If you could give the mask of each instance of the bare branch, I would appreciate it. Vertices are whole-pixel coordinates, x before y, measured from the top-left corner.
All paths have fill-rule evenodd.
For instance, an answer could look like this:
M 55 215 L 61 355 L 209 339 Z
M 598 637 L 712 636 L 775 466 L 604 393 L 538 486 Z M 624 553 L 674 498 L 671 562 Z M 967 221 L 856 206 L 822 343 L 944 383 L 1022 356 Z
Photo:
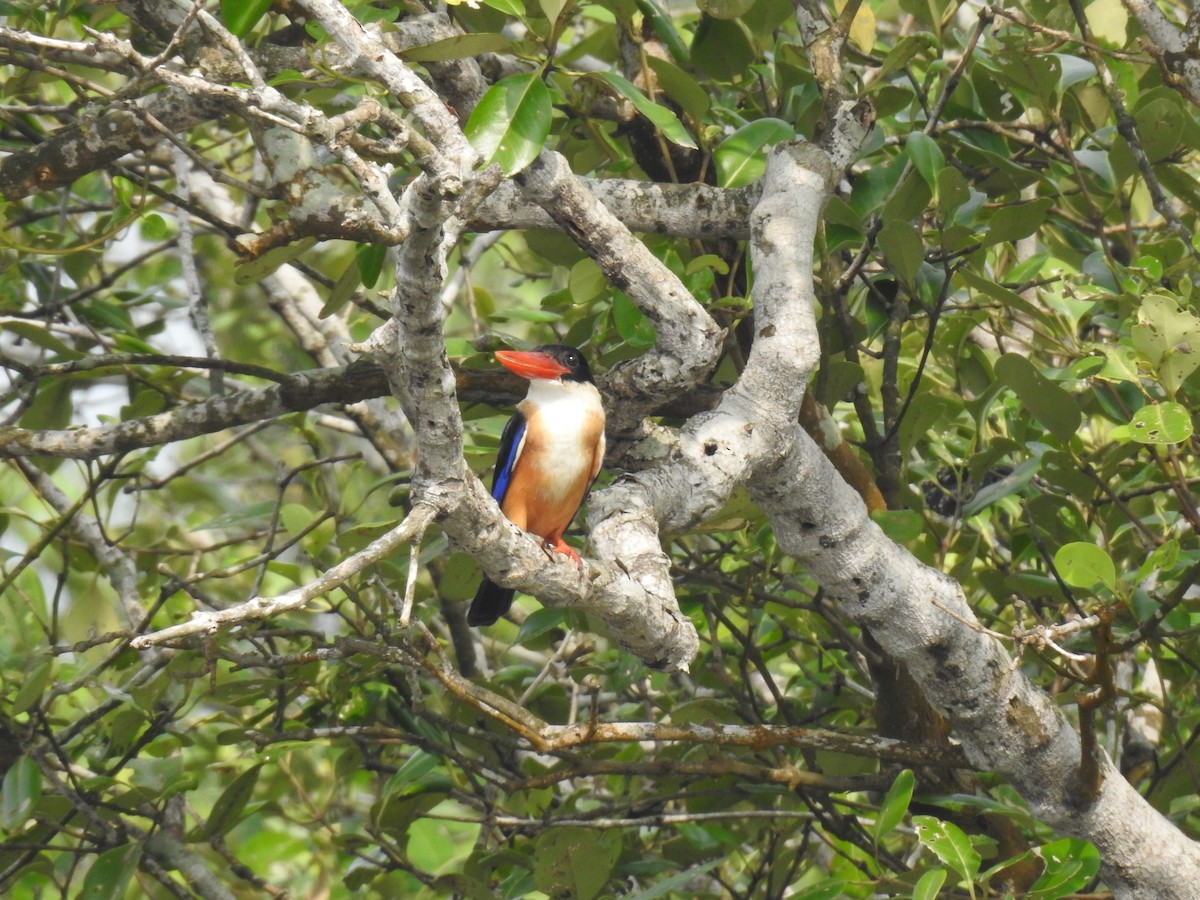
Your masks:
M 328 569 L 317 578 L 305 585 L 274 597 L 255 597 L 243 604 L 216 611 L 195 611 L 188 621 L 133 638 L 130 643 L 136 650 L 174 642 L 195 635 L 211 635 L 223 630 L 304 608 L 311 600 L 329 593 L 370 566 L 392 556 L 426 529 L 434 517 L 436 510 L 419 502 L 400 524 L 361 550 Z
M 674 274 L 622 225 L 572 173 L 567 163 L 559 154 L 546 151 L 518 177 L 529 198 L 540 204 L 571 237 L 592 256 L 611 283 L 629 296 L 656 327 L 655 349 L 609 372 L 603 385 L 607 394 L 622 402 L 615 405 L 609 428 L 617 434 L 634 426 L 647 412 L 667 397 L 693 386 L 715 365 L 720 349 L 721 330 Z

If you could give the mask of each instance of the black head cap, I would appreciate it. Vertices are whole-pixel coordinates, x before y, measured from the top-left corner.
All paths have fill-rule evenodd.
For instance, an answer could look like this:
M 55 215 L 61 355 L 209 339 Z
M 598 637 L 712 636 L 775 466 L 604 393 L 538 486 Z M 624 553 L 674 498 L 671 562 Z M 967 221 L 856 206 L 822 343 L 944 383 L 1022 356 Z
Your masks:
M 570 370 L 568 374 L 562 374 L 561 380 L 566 381 L 595 383 L 587 360 L 579 349 L 568 345 L 552 344 L 537 346 L 534 351 L 545 353 L 551 356 L 561 364 Z

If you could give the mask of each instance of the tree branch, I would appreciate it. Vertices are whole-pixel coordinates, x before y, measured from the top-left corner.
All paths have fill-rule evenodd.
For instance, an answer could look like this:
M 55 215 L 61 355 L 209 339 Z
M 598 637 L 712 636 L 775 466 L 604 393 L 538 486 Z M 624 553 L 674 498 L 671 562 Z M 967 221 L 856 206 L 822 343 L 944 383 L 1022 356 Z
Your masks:
M 609 429 L 618 434 L 633 428 L 655 405 L 699 382 L 717 362 L 721 347 L 721 330 L 679 279 L 619 222 L 573 174 L 567 162 L 558 154 L 545 150 L 518 178 L 529 198 L 541 205 L 572 239 L 594 259 L 611 284 L 626 293 L 654 325 L 657 338 L 653 350 L 611 370 L 603 381 L 604 392 L 614 401 Z
M 311 600 L 329 593 L 370 566 L 394 555 L 425 530 L 433 520 L 436 511 L 430 506 L 418 502 L 401 523 L 363 549 L 324 571 L 320 576 L 307 584 L 274 597 L 255 597 L 244 603 L 218 611 L 195 611 L 186 622 L 134 637 L 129 644 L 136 650 L 174 642 L 196 635 L 211 635 L 223 630 L 304 608 Z
M 974 768 L 999 772 L 1025 797 L 1038 817 L 1067 832 L 1094 842 L 1104 858 L 1105 878 L 1127 897 L 1192 898 L 1192 888 L 1173 879 L 1181 858 L 1191 860 L 1200 872 L 1200 847 L 1163 818 L 1120 776 L 1105 754 L 1098 764 L 1103 786 L 1093 804 L 1074 793 L 1071 775 L 1080 765 L 1080 741 L 1053 700 L 1014 669 L 1001 643 L 971 624 L 977 622 L 956 581 L 926 566 L 883 535 L 852 488 L 839 478 L 820 449 L 797 427 L 792 451 L 773 469 L 757 475 L 749 484 L 751 495 L 769 517 L 782 550 L 796 557 L 831 596 L 839 598 L 850 617 L 870 630 L 884 649 L 905 663 L 934 706 L 947 718 Z

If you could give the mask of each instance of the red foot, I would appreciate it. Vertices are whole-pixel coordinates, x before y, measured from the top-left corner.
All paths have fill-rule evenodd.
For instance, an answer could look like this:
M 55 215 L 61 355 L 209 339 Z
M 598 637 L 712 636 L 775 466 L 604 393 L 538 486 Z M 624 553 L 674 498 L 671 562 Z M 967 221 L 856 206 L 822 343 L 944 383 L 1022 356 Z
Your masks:
M 578 567 L 582 568 L 582 561 L 576 551 L 571 547 L 560 536 L 545 541 L 545 546 L 554 551 L 568 556 L 575 561 Z

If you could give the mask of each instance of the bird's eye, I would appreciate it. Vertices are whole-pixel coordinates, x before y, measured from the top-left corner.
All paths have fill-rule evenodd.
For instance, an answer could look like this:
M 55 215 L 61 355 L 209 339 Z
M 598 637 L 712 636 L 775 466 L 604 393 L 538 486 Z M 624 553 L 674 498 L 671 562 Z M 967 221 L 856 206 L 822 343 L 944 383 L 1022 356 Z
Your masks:
M 579 355 L 574 352 L 570 352 L 565 355 L 565 361 L 568 365 L 573 366 L 578 364 L 579 360 Z

